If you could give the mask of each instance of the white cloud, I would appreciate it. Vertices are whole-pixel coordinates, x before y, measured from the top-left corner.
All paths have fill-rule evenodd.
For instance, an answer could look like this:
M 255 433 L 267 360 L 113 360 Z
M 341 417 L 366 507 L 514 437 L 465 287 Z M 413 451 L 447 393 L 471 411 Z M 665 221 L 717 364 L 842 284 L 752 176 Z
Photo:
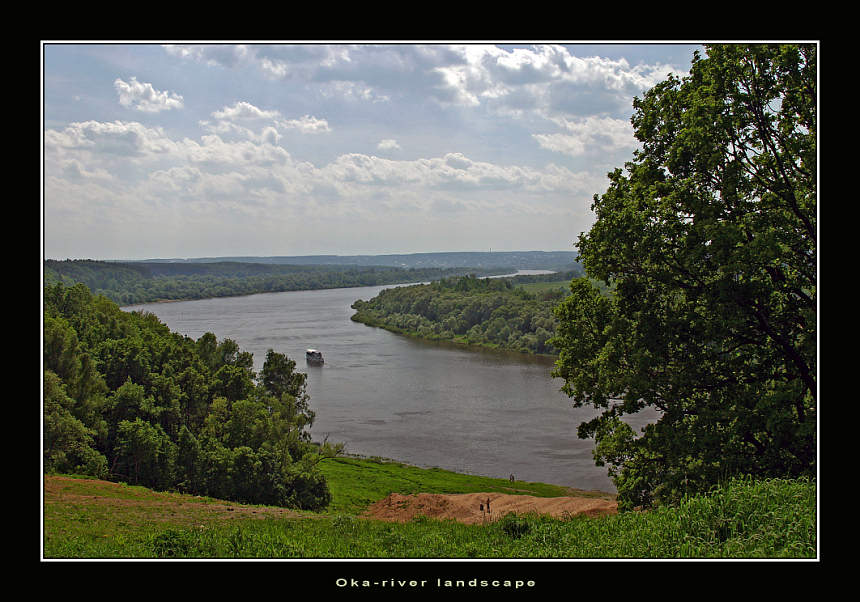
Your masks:
M 211 113 L 217 122 L 202 121 L 200 125 L 210 132 L 216 134 L 225 134 L 229 133 L 238 134 L 247 138 L 255 137 L 254 132 L 248 128 L 237 124 L 267 122 L 272 125 L 264 126 L 259 138 L 271 140 L 280 137 L 276 128 L 299 130 L 298 131 L 309 134 L 331 132 L 328 121 L 309 115 L 305 115 L 297 119 L 285 119 L 278 110 L 264 110 L 244 101 L 239 101 L 233 105 Z
M 253 139 L 255 135 L 254 131 L 249 128 L 241 126 L 231 121 L 221 120 L 213 122 L 205 120 L 198 123 L 206 132 L 220 136 L 235 135 L 244 138 Z
M 400 147 L 396 140 L 392 139 L 383 139 L 378 143 L 377 148 L 380 150 L 399 150 Z
M 149 128 L 138 122 L 101 122 L 91 121 L 70 123 L 64 130 L 46 130 L 45 135 L 46 151 L 60 153 L 81 150 L 110 158 L 137 157 L 149 155 L 171 153 L 177 145 L 167 136 L 161 128 Z
M 665 78 L 670 68 L 664 65 L 631 67 L 625 59 L 615 60 L 598 56 L 582 57 L 574 55 L 569 48 L 556 45 L 541 45 L 530 48 L 517 48 L 509 51 L 493 46 L 472 45 L 452 48 L 462 57 L 462 62 L 435 68 L 442 75 L 449 101 L 472 106 L 484 104 L 504 114 L 521 115 L 527 110 L 548 119 L 594 113 L 608 114 L 628 110 L 632 98 Z
M 356 102 L 384 103 L 391 102 L 391 96 L 383 94 L 361 82 L 343 81 L 322 82 L 319 93 L 325 98 L 334 99 Z
M 89 169 L 86 165 L 79 160 L 75 159 L 69 160 L 60 160 L 62 178 L 68 181 L 82 181 L 88 179 L 101 180 L 107 182 L 113 178 L 106 169 L 102 168 Z
M 136 77 L 131 77 L 131 82 L 126 82 L 118 78 L 114 82 L 114 86 L 119 96 L 119 101 L 122 106 L 128 107 L 142 112 L 155 113 L 166 110 L 183 108 L 183 97 L 175 93 L 159 91 L 154 88 L 151 83 L 138 82 Z
M 614 119 L 606 117 L 588 117 L 584 119 L 570 120 L 564 118 L 556 120 L 566 132 L 547 134 L 534 134 L 533 138 L 537 140 L 541 147 L 575 157 L 584 155 L 588 152 L 600 151 L 611 152 L 628 149 L 632 151 L 637 143 L 629 120 Z
M 203 179 L 204 175 L 199 168 L 185 165 L 187 166 L 183 166 L 171 167 L 165 170 L 156 170 L 150 174 L 150 180 L 154 183 L 162 185 L 167 188 L 170 192 L 182 192 L 189 191 Z
M 309 115 L 305 115 L 299 119 L 287 120 L 279 120 L 276 122 L 278 126 L 289 129 L 296 129 L 303 133 L 323 133 L 332 131 L 325 119 L 320 119 Z
M 259 119 L 270 120 L 280 117 L 279 111 L 268 111 L 260 109 L 250 103 L 242 101 L 238 101 L 231 107 L 225 107 L 219 111 L 212 112 L 212 116 L 217 119 L 233 121 L 242 120 L 254 120 Z
M 472 160 L 460 152 L 410 160 L 394 160 L 358 153 L 347 153 L 320 167 L 297 161 L 280 145 L 274 128 L 265 129 L 259 137 L 230 140 L 216 134 L 203 134 L 198 140 L 169 138 L 161 129 L 147 128 L 136 122 L 85 122 L 70 124 L 66 129 L 46 131 L 46 170 L 57 178 L 107 178 L 120 164 L 128 179 L 124 184 L 117 176 L 109 182 L 127 197 L 159 199 L 171 194 L 188 202 L 227 203 L 230 209 L 240 204 L 246 212 L 252 204 L 290 211 L 304 204 L 312 191 L 327 191 L 322 197 L 330 202 L 324 210 L 337 215 L 346 210 L 370 217 L 373 211 L 362 209 L 373 198 L 387 198 L 390 207 L 427 210 L 435 204 L 493 211 L 493 205 L 483 205 L 482 196 L 490 194 L 497 207 L 525 206 L 516 195 L 532 196 L 531 205 L 545 203 L 539 199 L 544 194 L 566 197 L 577 194 L 591 195 L 592 180 L 553 164 L 542 169 Z M 397 148 L 396 140 L 383 140 L 387 148 Z M 63 189 L 59 182 L 52 190 Z
M 595 56 L 577 56 L 577 46 L 544 44 L 523 48 L 504 49 L 494 45 L 384 44 L 282 44 L 242 46 L 170 46 L 165 48 L 173 55 L 227 68 L 254 67 L 269 78 L 315 83 L 319 94 L 326 98 L 375 103 L 411 98 L 412 102 L 435 101 L 445 106 L 486 107 L 503 115 L 521 116 L 529 112 L 547 119 L 598 113 L 608 114 L 629 111 L 631 98 L 661 81 L 672 68 L 662 64 L 641 64 L 633 66 L 626 60 Z
M 556 193 L 567 194 L 579 190 L 578 182 L 582 180 L 567 169 L 552 165 L 544 169 L 536 169 L 513 165 L 500 165 L 472 160 L 460 153 L 449 153 L 441 157 L 425 158 L 408 161 L 388 159 L 353 153 L 342 155 L 333 162 L 318 171 L 321 176 L 331 182 L 343 186 L 342 191 L 356 194 L 369 187 L 390 187 L 394 194 L 400 186 L 408 185 L 409 189 L 423 189 L 429 194 L 457 190 L 465 194 L 502 191 L 530 193 L 551 191 Z
M 268 143 L 251 140 L 227 141 L 216 135 L 203 135 L 200 143 L 185 139 L 181 147 L 181 154 L 175 158 L 180 161 L 184 160 L 196 164 L 207 164 L 214 167 L 233 168 L 258 166 L 266 168 L 287 163 L 290 159 L 289 153 L 281 147 Z
M 247 46 L 242 44 L 236 45 L 175 45 L 167 44 L 162 46 L 167 53 L 186 59 L 196 60 L 210 66 L 216 66 L 233 67 L 252 58 L 253 54 Z
M 285 62 L 272 60 L 267 58 L 263 58 L 260 63 L 260 67 L 265 74 L 270 77 L 276 79 L 283 79 L 289 72 L 289 67 Z

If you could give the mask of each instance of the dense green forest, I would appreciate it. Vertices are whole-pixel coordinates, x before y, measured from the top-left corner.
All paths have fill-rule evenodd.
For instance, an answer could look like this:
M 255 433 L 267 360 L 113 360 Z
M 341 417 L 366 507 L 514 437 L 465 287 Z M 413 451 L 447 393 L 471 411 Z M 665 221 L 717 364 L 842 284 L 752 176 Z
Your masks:
M 68 288 L 59 283 L 44 289 L 44 440 L 44 471 L 74 473 L 243 502 L 315 509 L 327 506 L 331 493 L 317 465 L 324 456 L 336 454 L 340 446 L 311 442 L 308 430 L 315 419 L 305 388 L 306 375 L 295 371 L 295 361 L 271 349 L 259 374 L 253 371 L 253 357 L 228 338 L 220 341 L 210 332 L 195 340 L 172 332 L 151 313 L 125 312 L 104 296 L 94 295 L 82 282 Z
M 431 283 L 383 290 L 373 299 L 366 301 L 358 300 L 351 307 L 357 311 L 351 319 L 370 325 L 382 327 L 396 332 L 433 340 L 446 340 L 467 344 L 534 354 L 556 354 L 549 340 L 555 332 L 557 322 L 553 310 L 565 295 L 564 286 L 531 292 L 521 285 L 541 282 L 568 281 L 581 273 L 580 269 L 558 274 L 520 276 L 509 278 L 478 278 L 472 275 L 439 280 Z
M 385 266 L 327 265 L 290 265 L 232 262 L 199 263 L 177 262 L 110 262 L 87 260 L 46 260 L 44 264 L 44 278 L 46 284 L 62 283 L 69 286 L 82 282 L 95 294 L 104 296 L 121 305 L 128 305 L 165 300 L 186 300 L 274 292 L 382 285 L 398 283 L 426 281 L 471 272 L 483 274 L 498 274 L 508 272 L 505 268 L 476 269 L 427 267 L 423 268 L 401 268 Z

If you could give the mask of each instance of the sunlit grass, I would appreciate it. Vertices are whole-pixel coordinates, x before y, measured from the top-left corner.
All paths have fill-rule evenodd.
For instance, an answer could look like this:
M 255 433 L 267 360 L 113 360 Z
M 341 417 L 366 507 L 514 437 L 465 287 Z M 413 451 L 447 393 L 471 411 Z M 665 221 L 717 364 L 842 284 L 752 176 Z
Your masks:
M 492 523 L 477 526 L 420 517 L 403 524 L 364 519 L 359 516 L 366 506 L 392 492 L 466 493 L 476 491 L 512 492 L 510 482 L 367 459 L 339 458 L 324 465 L 335 500 L 327 512 L 296 514 L 273 508 L 232 505 L 225 502 L 88 480 L 64 482 L 66 498 L 46 497 L 44 558 L 542 558 L 815 558 L 817 549 L 816 484 L 808 480 L 734 480 L 706 495 L 687 498 L 678 506 L 592 518 L 581 516 L 563 519 L 532 515 L 508 515 Z M 550 485 L 515 482 L 513 488 L 529 495 L 567 495 L 567 489 Z

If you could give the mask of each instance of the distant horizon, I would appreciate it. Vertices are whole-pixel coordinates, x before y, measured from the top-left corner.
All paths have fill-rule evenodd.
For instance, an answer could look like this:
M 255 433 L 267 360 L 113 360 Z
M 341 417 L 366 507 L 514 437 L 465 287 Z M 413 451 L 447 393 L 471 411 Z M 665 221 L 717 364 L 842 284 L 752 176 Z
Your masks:
M 567 253 L 578 254 L 576 250 L 565 249 L 557 250 L 531 249 L 509 250 L 493 250 L 489 249 L 484 251 L 425 251 L 403 252 L 367 253 L 321 253 L 299 254 L 252 254 L 210 255 L 147 257 L 137 258 L 122 257 L 118 258 L 94 257 L 69 257 L 61 258 L 44 256 L 42 260 L 61 261 L 80 261 L 137 262 L 206 259 L 218 259 L 229 258 L 233 259 L 252 258 L 272 258 L 291 257 L 302 258 L 325 257 L 380 257 L 449 254 L 485 254 L 489 253 L 498 254 L 533 253 Z

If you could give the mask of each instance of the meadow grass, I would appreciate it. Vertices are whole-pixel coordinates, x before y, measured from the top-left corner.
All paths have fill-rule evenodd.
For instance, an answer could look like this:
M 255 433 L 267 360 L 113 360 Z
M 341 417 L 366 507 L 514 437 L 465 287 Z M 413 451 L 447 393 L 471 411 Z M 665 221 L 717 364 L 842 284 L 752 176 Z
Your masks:
M 438 468 L 422 468 L 391 460 L 376 458 L 342 457 L 324 459 L 320 465 L 329 485 L 333 499 L 328 511 L 338 513 L 360 513 L 369 505 L 393 493 L 409 494 L 425 493 L 451 494 L 480 492 L 530 495 L 540 497 L 557 497 L 570 495 L 612 497 L 600 492 L 583 491 L 557 485 L 534 482 L 516 481 L 458 473 Z
M 159 509 L 116 512 L 77 497 L 75 503 L 46 503 L 44 517 L 44 558 L 221 558 L 388 559 L 546 559 L 569 558 L 617 559 L 656 558 L 816 558 L 816 484 L 809 480 L 733 480 L 707 494 L 687 498 L 678 506 L 592 518 L 581 516 L 563 519 L 511 514 L 481 526 L 419 517 L 403 524 L 364 519 L 358 515 L 369 504 L 394 491 L 452 493 L 479 491 L 511 492 L 508 482 L 370 459 L 339 458 L 324 465 L 335 500 L 326 512 L 276 516 L 263 507 L 227 520 L 211 511 L 227 507 L 225 502 L 129 487 L 109 489 L 128 500 L 171 502 Z M 558 486 L 516 482 L 514 488 L 528 495 L 566 495 Z M 79 494 L 97 497 L 108 492 L 83 479 L 76 485 Z

